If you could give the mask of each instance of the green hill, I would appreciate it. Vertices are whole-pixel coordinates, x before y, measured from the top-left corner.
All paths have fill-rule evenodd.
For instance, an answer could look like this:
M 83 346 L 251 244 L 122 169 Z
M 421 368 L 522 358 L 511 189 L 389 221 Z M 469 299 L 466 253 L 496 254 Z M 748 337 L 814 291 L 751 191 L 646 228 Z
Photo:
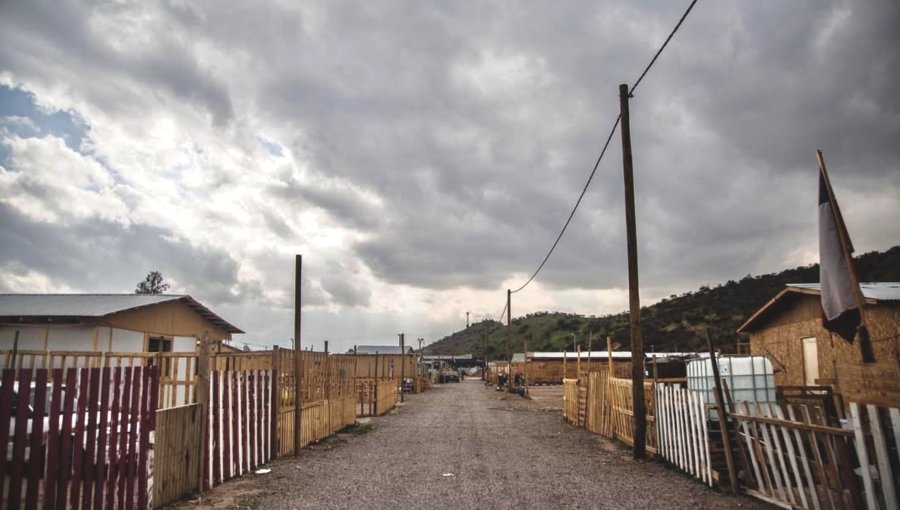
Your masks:
M 701 287 L 695 291 L 669 297 L 651 306 L 642 307 L 641 324 L 645 351 L 691 351 L 706 350 L 704 329 L 708 329 L 716 347 L 726 352 L 735 352 L 738 341 L 747 341 L 734 332 L 745 319 L 789 283 L 815 283 L 819 280 L 818 263 L 777 273 L 728 281 L 715 287 Z M 512 352 L 522 352 L 525 341 L 530 351 L 547 351 L 574 350 L 572 338 L 585 351 L 592 335 L 594 349 L 605 349 L 605 337 L 611 336 L 616 349 L 629 349 L 628 312 L 598 317 L 552 312 L 538 312 L 512 319 Z M 488 359 L 506 359 L 507 331 L 505 325 L 493 320 L 484 320 L 429 345 L 423 350 L 430 354 L 460 354 L 471 353 L 481 358 L 483 336 L 487 337 L 485 353 Z M 883 252 L 871 252 L 855 258 L 861 281 L 900 281 L 900 245 Z

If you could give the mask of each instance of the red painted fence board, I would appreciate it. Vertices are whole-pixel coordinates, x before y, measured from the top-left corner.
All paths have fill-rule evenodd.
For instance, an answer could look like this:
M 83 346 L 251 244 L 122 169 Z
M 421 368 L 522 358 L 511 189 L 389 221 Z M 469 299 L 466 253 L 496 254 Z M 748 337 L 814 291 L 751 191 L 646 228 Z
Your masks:
M 148 502 L 149 454 L 149 436 L 154 428 L 158 381 L 157 368 L 138 368 L 133 369 L 89 368 L 4 370 L 0 376 L 0 399 L 16 405 L 0 405 L 0 455 L 2 470 L 0 484 L 4 485 L 4 508 L 87 510 L 109 508 L 145 508 Z
M 21 503 L 21 486 L 25 468 L 24 464 L 27 428 L 29 413 L 29 400 L 31 389 L 31 371 L 24 371 L 19 374 L 19 383 L 17 399 L 16 423 L 13 446 L 10 479 L 10 486 L 8 496 L 8 508 L 17 508 Z
M 28 469 L 28 483 L 26 493 L 25 508 L 37 508 L 38 494 L 42 475 L 41 470 L 45 463 L 42 451 L 44 420 L 33 420 L 30 442 L 30 451 Z M 45 416 L 47 409 L 47 387 L 48 371 L 39 369 L 36 374 L 35 381 L 34 416 Z
M 10 428 L 11 407 L 4 406 L 0 406 L 0 413 L 3 413 L 0 417 L 0 459 L 4 460 L 1 468 L 3 476 L 0 479 L 0 494 L 4 493 L 4 484 L 7 477 L 5 460 L 7 456 Z M 4 369 L 2 375 L 2 387 L 0 387 L 0 402 L 12 402 L 13 396 L 13 383 L 15 379 L 15 370 L 11 369 Z

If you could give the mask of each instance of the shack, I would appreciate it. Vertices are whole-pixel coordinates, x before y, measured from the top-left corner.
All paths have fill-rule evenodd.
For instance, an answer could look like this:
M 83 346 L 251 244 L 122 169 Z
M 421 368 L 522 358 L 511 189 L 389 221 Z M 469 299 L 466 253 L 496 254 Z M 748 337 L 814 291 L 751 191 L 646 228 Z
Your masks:
M 877 362 L 863 365 L 858 344 L 847 341 L 823 328 L 821 322 L 821 293 L 819 284 L 790 284 L 760 308 L 738 328 L 737 332 L 749 334 L 751 354 L 767 356 L 775 366 L 775 385 L 791 387 L 829 386 L 846 400 L 867 401 L 896 406 L 900 405 L 900 370 L 898 366 L 898 343 L 900 339 L 900 282 L 878 282 L 860 284 L 865 301 L 864 314 L 870 334 Z
M 630 377 L 632 355 L 631 351 L 605 351 L 551 352 L 531 352 L 515 354 L 512 359 L 512 373 L 524 373 L 529 385 L 552 384 L 562 384 L 563 379 L 572 379 L 586 376 L 589 372 L 612 368 L 614 377 Z M 682 359 L 686 357 L 695 356 L 695 353 L 665 352 L 645 353 L 645 363 L 651 363 L 654 357 L 660 360 Z M 673 375 L 666 374 L 661 377 L 672 377 Z M 652 376 L 652 371 L 648 370 L 648 376 Z
M 232 334 L 245 333 L 218 315 L 189 295 L 85 294 L 0 294 L 0 349 L 47 351 L 118 352 L 197 352 L 196 339 L 207 333 L 207 339 L 231 341 Z
M 417 376 L 417 361 L 414 351 L 411 346 L 406 346 L 402 354 L 399 345 L 358 345 L 346 354 L 354 356 L 356 379 L 394 379 L 399 380 L 401 376 L 401 363 L 405 362 L 402 372 L 405 378 L 412 378 Z

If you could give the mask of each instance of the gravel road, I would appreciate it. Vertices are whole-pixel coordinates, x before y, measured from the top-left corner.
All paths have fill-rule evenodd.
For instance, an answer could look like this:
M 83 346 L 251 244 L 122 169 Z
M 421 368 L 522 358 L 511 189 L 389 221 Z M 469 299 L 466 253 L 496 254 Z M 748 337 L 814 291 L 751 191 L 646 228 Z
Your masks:
M 653 462 L 633 462 L 628 448 L 564 423 L 559 411 L 537 402 L 491 390 L 476 379 L 441 385 L 423 394 L 408 396 L 405 403 L 384 417 L 376 418 L 355 434 L 341 434 L 304 450 L 300 456 L 270 463 L 271 474 L 251 475 L 227 483 L 205 494 L 199 507 L 276 509 L 403 508 L 454 509 L 461 508 L 573 508 L 592 509 L 615 508 L 693 509 L 708 508 L 774 508 L 753 499 L 719 494 L 698 482 Z M 198 502 L 182 503 L 181 508 L 197 508 Z

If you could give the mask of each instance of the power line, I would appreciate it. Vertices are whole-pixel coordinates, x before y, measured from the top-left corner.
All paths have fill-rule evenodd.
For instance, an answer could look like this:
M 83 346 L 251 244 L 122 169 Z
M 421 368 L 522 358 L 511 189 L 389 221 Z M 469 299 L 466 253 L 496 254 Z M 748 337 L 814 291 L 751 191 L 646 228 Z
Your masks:
M 603 158 L 621 119 L 621 115 L 616 118 L 609 135 L 597 160 L 570 214 L 553 244 L 539 266 L 527 281 L 521 286 L 515 290 L 510 293 L 516 293 L 522 290 L 533 281 L 549 259 L 564 234 L 580 204 L 595 174 L 600 162 Z M 693 0 L 659 49 L 645 68 L 629 91 L 629 96 L 631 95 L 656 62 L 658 58 L 681 26 L 697 2 L 697 0 Z M 501 312 L 501 317 L 506 310 L 506 306 L 504 306 L 504 312 Z
M 629 96 L 631 96 L 644 77 L 654 64 L 657 59 L 673 37 L 687 17 L 697 2 L 697 0 L 693 0 L 662 45 L 651 60 L 629 91 Z
M 619 124 L 620 117 L 617 117 L 607 139 L 587 181 L 584 186 L 572 210 L 561 231 L 545 257 L 537 269 L 531 276 L 522 286 L 510 292 L 516 293 L 524 289 L 538 274 L 550 257 L 564 234 L 580 204 L 590 184 L 605 153 Z

